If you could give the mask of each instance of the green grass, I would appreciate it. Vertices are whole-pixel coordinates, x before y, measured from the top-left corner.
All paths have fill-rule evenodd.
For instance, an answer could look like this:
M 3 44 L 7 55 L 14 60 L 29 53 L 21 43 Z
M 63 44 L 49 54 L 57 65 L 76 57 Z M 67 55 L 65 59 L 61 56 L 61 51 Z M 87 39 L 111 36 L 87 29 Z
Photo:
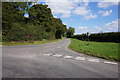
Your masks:
M 7 46 L 14 46 L 27 45 L 35 45 L 48 43 L 60 41 L 62 39 L 58 39 L 56 40 L 50 40 L 38 41 L 34 41 L 34 43 L 29 43 L 28 41 L 24 42 L 20 41 L 22 42 L 2 42 L 2 45 Z
M 118 49 L 119 51 L 118 47 L 119 43 L 115 43 L 105 42 L 89 42 L 89 45 L 87 45 L 88 42 L 87 41 L 83 41 L 75 39 L 72 39 L 71 37 L 71 45 L 70 43 L 69 48 L 75 51 L 82 53 L 87 54 L 91 56 L 101 57 L 102 58 L 110 60 L 115 60 L 116 61 L 120 60 L 119 58 L 118 60 Z

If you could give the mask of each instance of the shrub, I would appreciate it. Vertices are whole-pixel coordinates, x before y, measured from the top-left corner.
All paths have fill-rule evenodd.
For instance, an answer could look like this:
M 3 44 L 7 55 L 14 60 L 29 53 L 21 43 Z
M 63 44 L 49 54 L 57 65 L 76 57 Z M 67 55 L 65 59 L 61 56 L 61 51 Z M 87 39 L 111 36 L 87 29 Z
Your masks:
M 120 37 L 119 39 L 120 35 L 120 32 L 110 32 L 108 33 L 100 33 L 94 34 L 90 34 L 89 38 L 90 41 L 103 42 L 113 42 L 120 43 Z M 81 34 L 83 35 L 75 35 L 71 37 L 74 38 L 85 41 L 88 40 L 88 38 L 86 34 Z

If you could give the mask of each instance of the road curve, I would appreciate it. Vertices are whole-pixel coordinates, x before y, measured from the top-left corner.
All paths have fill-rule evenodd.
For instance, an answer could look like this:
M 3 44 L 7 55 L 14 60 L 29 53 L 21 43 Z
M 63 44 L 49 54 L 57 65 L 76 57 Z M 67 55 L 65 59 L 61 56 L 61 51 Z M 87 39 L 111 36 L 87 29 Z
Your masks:
M 33 45 L 15 46 L 3 46 L 2 49 L 2 77 L 4 78 L 8 77 L 6 78 L 118 78 L 118 65 L 116 64 L 110 64 L 104 63 L 105 60 L 94 57 L 92 57 L 78 53 L 67 48 L 70 43 L 70 39 L 64 39 L 58 42 L 49 43 L 37 45 Z

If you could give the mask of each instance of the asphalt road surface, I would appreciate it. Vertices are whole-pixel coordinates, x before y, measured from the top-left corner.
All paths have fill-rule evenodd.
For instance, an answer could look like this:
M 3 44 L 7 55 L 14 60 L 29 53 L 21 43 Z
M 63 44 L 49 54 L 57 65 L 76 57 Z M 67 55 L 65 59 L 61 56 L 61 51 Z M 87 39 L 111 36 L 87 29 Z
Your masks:
M 2 77 L 4 78 L 8 77 L 6 78 L 118 78 L 118 64 L 113 62 L 107 61 L 99 58 L 93 57 L 88 56 L 83 54 L 78 53 L 67 48 L 70 43 L 70 39 L 64 39 L 58 42 L 49 43 L 45 44 L 35 45 L 14 46 L 3 46 L 2 49 Z

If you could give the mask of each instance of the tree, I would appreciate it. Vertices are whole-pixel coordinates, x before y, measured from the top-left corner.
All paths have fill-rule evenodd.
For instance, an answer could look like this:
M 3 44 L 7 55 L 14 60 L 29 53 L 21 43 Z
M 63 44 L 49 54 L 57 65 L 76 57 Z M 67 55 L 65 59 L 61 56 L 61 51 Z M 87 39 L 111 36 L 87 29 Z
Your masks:
M 62 37 L 65 33 L 67 30 L 66 25 L 62 24 L 62 22 L 60 18 L 54 18 L 54 21 L 53 19 L 54 23 L 53 21 L 54 25 L 56 26 L 56 30 L 55 37 L 58 39 Z
M 66 36 L 70 38 L 71 37 L 72 37 L 75 32 L 75 29 L 73 27 L 69 27 L 69 29 L 67 29 Z
M 3 35 L 7 35 L 8 34 L 10 29 L 11 29 L 13 23 L 16 22 L 22 22 L 23 19 L 24 21 L 24 17 L 26 6 L 27 8 L 27 3 L 25 2 L 18 2 L 20 3 L 16 2 L 3 2 L 2 5 L 2 25 L 3 33 L 2 31 Z
M 39 4 L 31 5 L 31 4 L 29 1 L 28 3 L 24 2 L 8 2 L 10 3 L 5 2 L 7 3 L 3 3 L 2 8 L 3 15 L 2 16 L 3 34 L 2 32 L 3 37 L 3 41 L 23 41 L 36 40 L 51 39 L 49 40 L 61 38 L 65 33 L 67 29 L 66 30 L 66 25 L 62 24 L 62 22 L 60 18 L 54 18 L 51 12 L 51 9 L 47 7 L 49 6 L 47 5 Z M 25 13 L 28 13 L 29 17 L 24 17 Z

